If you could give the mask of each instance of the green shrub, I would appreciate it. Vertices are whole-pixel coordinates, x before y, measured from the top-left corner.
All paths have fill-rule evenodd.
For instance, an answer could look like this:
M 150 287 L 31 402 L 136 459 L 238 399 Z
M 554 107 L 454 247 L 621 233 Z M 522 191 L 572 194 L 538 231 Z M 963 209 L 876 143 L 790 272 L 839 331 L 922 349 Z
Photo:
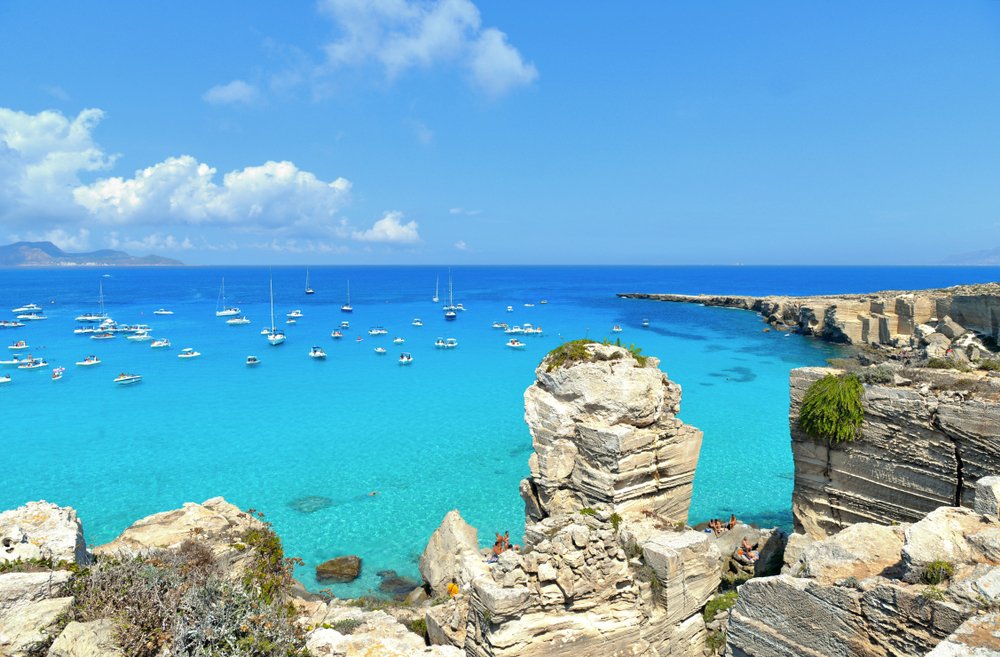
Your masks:
M 950 578 L 954 572 L 954 566 L 949 562 L 941 560 L 937 560 L 931 562 L 926 565 L 921 573 L 920 579 L 922 583 L 930 585 L 937 585 Z
M 867 384 L 882 384 L 891 383 L 894 378 L 894 373 L 891 368 L 883 366 L 874 366 L 865 369 L 860 373 L 860 377 L 863 382 Z
M 557 368 L 567 366 L 573 363 L 585 361 L 589 359 L 590 355 L 586 348 L 587 345 L 594 344 L 594 341 L 587 339 L 581 339 L 564 343 L 548 353 L 549 363 L 546 371 L 550 372 Z
M 815 438 L 826 440 L 830 443 L 851 442 L 858 438 L 864 415 L 862 401 L 863 387 L 859 379 L 853 374 L 839 375 L 829 374 L 818 380 L 811 385 L 805 394 L 800 412 L 799 427 L 807 434 Z
M 978 365 L 980 369 L 988 371 L 1000 371 L 1000 360 L 985 359 L 978 362 Z
M 406 627 L 412 632 L 426 638 L 427 634 L 427 626 L 425 618 L 421 617 L 413 620 L 406 624 Z
M 353 634 L 363 623 L 358 619 L 344 619 L 331 625 L 331 628 L 340 633 L 346 635 Z
M 622 517 L 616 512 L 612 512 L 609 519 L 612 525 L 613 529 L 616 533 L 618 532 L 622 521 Z
M 730 609 L 736 602 L 737 598 L 737 591 L 730 591 L 716 596 L 708 601 L 703 612 L 704 621 L 707 623 L 711 622 L 719 612 Z
M 592 517 L 596 515 L 596 510 L 590 507 L 584 507 L 577 512 L 581 515 L 588 516 Z
M 964 364 L 949 358 L 930 358 L 925 366 L 932 369 L 951 369 L 963 372 L 968 371 L 968 367 Z
M 921 591 L 920 595 L 922 599 L 930 601 L 941 601 L 945 599 L 945 592 L 935 586 L 930 586 Z

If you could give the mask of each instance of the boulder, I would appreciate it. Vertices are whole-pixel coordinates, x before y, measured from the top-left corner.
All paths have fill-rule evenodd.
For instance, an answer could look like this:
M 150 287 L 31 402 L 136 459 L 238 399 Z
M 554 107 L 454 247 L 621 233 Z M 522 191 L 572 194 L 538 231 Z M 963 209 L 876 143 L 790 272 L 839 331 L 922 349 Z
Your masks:
M 379 572 L 380 581 L 379 591 L 398 601 L 402 601 L 408 598 L 409 594 L 418 591 L 423 591 L 418 582 L 410 578 L 398 575 L 395 571 L 390 570 Z
M 447 595 L 447 585 L 454 577 L 460 586 L 466 586 L 476 577 L 489 572 L 479 551 L 478 530 L 465 522 L 458 510 L 452 510 L 446 514 L 440 525 L 431 536 L 420 559 L 419 566 L 420 574 L 435 596 Z
M 114 637 L 115 626 L 114 622 L 108 618 L 89 622 L 70 622 L 55 640 L 47 653 L 47 657 L 123 657 L 122 651 L 117 647 Z
M 966 329 L 956 322 L 949 316 L 945 316 L 937 323 L 937 331 L 953 341 L 966 333 Z
M 676 624 L 699 612 L 719 587 L 721 554 L 714 540 L 703 532 L 687 530 L 679 532 L 659 532 L 642 545 L 643 557 L 646 564 L 651 567 L 659 584 L 659 597 L 666 614 L 666 623 Z
M 903 528 L 865 523 L 850 526 L 827 539 L 814 542 L 803 551 L 798 561 L 798 570 L 791 571 L 798 576 L 812 578 L 829 583 L 848 578 L 859 580 L 878 575 L 890 575 L 899 570 L 901 551 L 903 547 Z
M 427 646 L 423 638 L 405 627 L 391 616 L 381 611 L 367 611 L 354 607 L 344 607 L 331 603 L 316 624 L 317 628 L 307 634 L 306 647 L 314 657 L 463 657 L 463 652 L 451 646 Z
M 73 507 L 61 507 L 44 501 L 29 502 L 23 506 L 0 513 L 0 561 L 26 560 L 46 558 L 58 562 L 85 564 L 88 560 L 82 525 Z
M 359 557 L 352 555 L 348 555 L 331 559 L 315 567 L 316 579 L 321 583 L 345 583 L 353 581 L 360 575 L 362 562 Z
M 44 640 L 48 635 L 49 628 L 55 624 L 59 618 L 69 612 L 74 599 L 67 595 L 67 585 L 71 578 L 71 573 L 67 571 L 13 572 L 0 575 L 0 655 L 7 657 L 24 657 L 33 645 Z
M 994 520 L 963 507 L 940 507 L 905 530 L 905 544 L 902 551 L 907 581 L 918 581 L 925 567 L 932 562 L 944 561 L 954 565 L 1000 560 L 1000 525 Z
M 949 636 L 926 655 L 926 657 L 1000 657 L 1000 613 L 992 612 L 979 615 L 968 619 Z
M 928 334 L 922 341 L 924 345 L 924 350 L 928 358 L 941 358 L 946 355 L 951 346 L 951 339 L 939 332 Z
M 976 487 L 974 507 L 975 512 L 983 515 L 987 515 L 995 518 L 1000 517 L 1000 476 L 992 476 L 990 477 L 983 477 L 976 482 Z

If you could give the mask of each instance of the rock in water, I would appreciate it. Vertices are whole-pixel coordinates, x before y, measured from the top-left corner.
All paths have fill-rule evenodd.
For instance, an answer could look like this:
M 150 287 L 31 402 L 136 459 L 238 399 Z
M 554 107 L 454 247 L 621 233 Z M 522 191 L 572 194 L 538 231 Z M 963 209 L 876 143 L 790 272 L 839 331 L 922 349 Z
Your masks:
M 394 571 L 391 570 L 387 571 L 381 571 L 379 575 L 381 579 L 379 587 L 379 591 L 391 597 L 395 600 L 400 601 L 405 600 L 410 593 L 419 588 L 419 583 L 409 578 L 400 576 Z
M 316 577 L 319 582 L 324 583 L 345 583 L 353 581 L 359 576 L 361 571 L 362 561 L 359 557 L 352 555 L 348 555 L 335 558 L 316 566 Z
M 323 509 L 333 506 L 333 500 L 327 497 L 315 495 L 311 495 L 298 498 L 289 502 L 288 506 L 296 511 L 307 514 L 316 512 Z

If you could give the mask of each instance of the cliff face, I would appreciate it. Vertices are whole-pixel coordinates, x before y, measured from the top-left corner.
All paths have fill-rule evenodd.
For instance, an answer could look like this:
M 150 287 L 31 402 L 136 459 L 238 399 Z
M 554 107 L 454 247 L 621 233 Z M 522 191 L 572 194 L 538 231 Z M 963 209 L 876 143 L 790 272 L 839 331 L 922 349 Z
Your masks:
M 853 442 L 830 445 L 805 434 L 797 426 L 803 397 L 811 384 L 833 370 L 825 368 L 793 369 L 790 379 L 791 395 L 790 423 L 795 471 L 795 483 L 792 501 L 796 530 L 819 539 L 857 522 L 914 522 L 942 504 L 972 507 L 976 480 L 1000 471 L 1000 402 L 990 393 L 973 398 L 959 386 L 982 380 L 974 377 L 959 378 L 939 390 L 927 382 L 913 383 L 897 377 L 905 385 L 881 384 L 865 385 L 863 404 L 865 414 L 860 438 Z

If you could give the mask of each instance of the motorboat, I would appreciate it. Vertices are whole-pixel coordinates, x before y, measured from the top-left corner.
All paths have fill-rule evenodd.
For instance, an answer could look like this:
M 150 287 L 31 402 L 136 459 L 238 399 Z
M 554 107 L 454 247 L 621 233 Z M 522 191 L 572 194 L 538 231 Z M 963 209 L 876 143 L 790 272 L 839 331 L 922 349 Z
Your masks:
M 379 355 L 383 355 L 387 353 L 387 350 L 383 347 L 374 347 L 374 352 Z
M 238 316 L 242 313 L 239 308 L 228 306 L 226 305 L 224 285 L 224 277 L 221 284 L 219 297 L 217 301 L 217 309 L 215 315 L 218 317 L 229 317 Z
M 286 317 L 295 319 L 303 317 L 303 314 L 301 310 L 296 309 L 286 314 Z
M 12 379 L 10 375 L 2 375 L 4 376 L 0 376 L 0 384 L 9 383 L 10 383 Z
M 548 300 L 544 299 L 543 299 L 538 302 L 542 305 L 546 305 L 548 304 Z
M 65 372 L 65 367 L 60 366 L 53 369 L 52 375 L 51 377 L 53 381 L 60 380 Z
M 295 325 L 297 322 L 297 320 L 293 318 L 290 318 L 286 319 L 286 324 L 291 325 Z
M 115 383 L 122 385 L 126 385 L 138 383 L 143 379 L 141 375 L 122 373 L 114 379 Z
M 511 338 L 506 344 L 507 347 L 515 349 L 522 349 L 527 345 L 516 338 Z
M 313 346 L 310 351 L 308 355 L 312 358 L 317 359 L 325 359 L 327 356 L 326 352 L 318 346 Z
M 271 329 L 267 327 L 264 327 L 260 332 L 261 335 L 265 335 L 266 336 L 270 334 Z
M 36 304 L 31 303 L 17 308 L 12 309 L 11 313 L 21 313 L 38 312 L 42 311 L 42 308 Z
M 95 333 L 90 336 L 90 339 L 95 340 L 102 340 L 113 339 L 117 336 L 115 333 L 108 331 L 104 331 Z
M 227 325 L 235 326 L 238 325 L 246 325 L 251 323 L 250 319 L 246 317 L 237 317 L 226 320 Z
M 174 313 L 173 311 L 162 308 L 153 311 L 154 316 L 155 315 L 162 315 L 164 316 L 169 315 L 173 315 Z
M 506 308 L 506 312 L 513 312 L 513 306 L 509 305 Z
M 648 319 L 643 319 L 641 323 L 642 327 L 647 328 L 650 326 L 650 320 Z
M 251 355 L 247 357 L 245 362 L 248 367 L 252 367 L 260 364 L 261 361 L 255 355 Z
M 350 322 L 345 320 L 340 322 L 340 328 L 345 329 L 349 329 L 350 327 Z
M 447 348 L 446 347 L 446 341 L 442 338 L 438 337 L 434 343 L 434 346 L 439 349 Z
M 494 329 L 498 329 L 505 328 L 505 325 L 499 322 L 494 321 L 491 327 Z
M 91 334 L 95 333 L 99 331 L 99 329 L 92 327 L 81 327 L 74 329 L 73 333 L 80 335 Z
M 405 339 L 401 337 L 397 337 L 393 339 L 393 343 L 396 344 L 401 344 L 405 343 Z
M 453 349 L 458 347 L 458 343 L 457 339 L 453 338 L 447 338 L 445 341 L 445 349 Z
M 331 337 L 335 339 L 339 339 L 343 337 L 343 335 L 339 330 L 335 330 L 331 332 Z
M 15 320 L 0 320 L 0 328 L 17 328 L 25 326 L 23 323 Z
M 398 361 L 400 365 L 408 365 L 413 362 L 413 358 L 411 354 L 407 352 L 404 352 L 400 354 Z
M 368 334 L 373 336 L 382 335 L 388 335 L 388 330 L 383 327 L 378 326 L 373 328 L 369 329 Z
M 154 338 L 148 332 L 144 331 L 140 331 L 127 336 L 126 339 L 130 341 L 149 341 Z
M 286 338 L 284 333 L 276 329 L 275 325 L 274 314 L 273 289 L 273 278 L 269 278 L 270 310 L 270 316 L 271 322 L 270 329 L 266 335 L 266 339 L 271 346 L 277 346 L 284 343 Z
M 353 311 L 353 308 L 351 304 L 350 297 L 350 284 L 348 279 L 347 286 L 347 295 L 345 304 L 341 306 L 341 311 L 349 313 Z
M 197 351 L 192 348 L 183 348 L 179 354 L 178 353 L 178 358 L 187 359 L 193 358 L 201 356 L 201 353 Z
M 525 303 L 522 305 L 526 308 L 530 308 L 534 307 L 534 304 L 532 303 Z
M 30 357 L 17 366 L 18 369 L 29 370 L 41 369 L 42 368 L 47 367 L 48 363 L 42 358 L 30 358 Z
M 27 314 L 20 314 L 15 317 L 19 320 L 30 321 L 36 321 L 45 320 L 48 318 L 43 315 L 36 313 L 31 313 Z
M 612 328 L 612 332 L 617 333 L 621 333 L 623 329 L 620 325 L 616 325 Z
M 527 327 L 524 331 L 525 334 L 542 335 L 543 331 L 542 327 L 535 327 L 527 330 Z
M 93 355 L 89 355 L 82 360 L 75 363 L 76 366 L 90 367 L 98 365 L 102 362 L 97 356 Z
M 152 348 L 168 348 L 172 345 L 169 340 L 164 338 L 161 338 L 153 341 L 150 346 Z
M 419 318 L 415 318 L 411 323 L 412 326 L 418 327 L 422 327 L 423 323 L 421 319 Z
M 8 346 L 8 349 L 13 350 L 21 350 L 28 349 L 29 345 L 23 340 L 19 340 Z
M 524 333 L 524 329 L 521 326 L 515 325 L 504 330 L 505 334 L 519 334 Z
M 462 303 L 459 303 L 455 305 L 455 309 L 462 311 L 465 311 L 466 309 Z

